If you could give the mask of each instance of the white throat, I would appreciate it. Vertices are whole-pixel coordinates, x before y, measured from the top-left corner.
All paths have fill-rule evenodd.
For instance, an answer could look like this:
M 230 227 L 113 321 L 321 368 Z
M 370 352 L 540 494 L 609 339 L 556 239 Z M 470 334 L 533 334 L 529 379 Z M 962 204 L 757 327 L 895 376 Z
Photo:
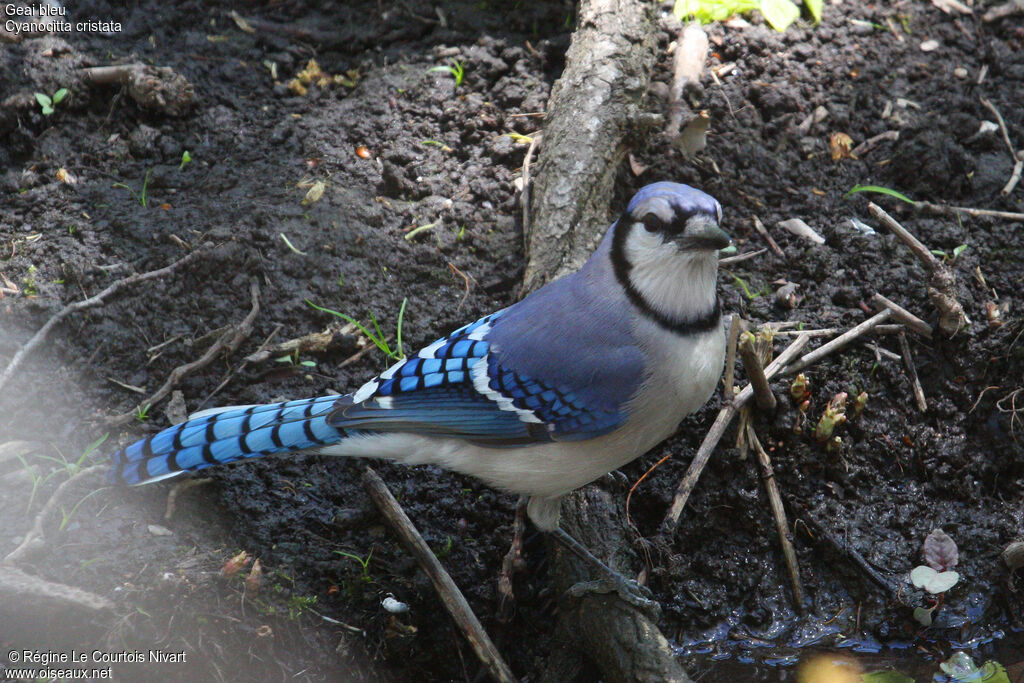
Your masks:
M 681 251 L 671 241 L 665 242 L 661 236 L 642 229 L 632 230 L 625 242 L 624 255 L 630 265 L 629 280 L 636 291 L 652 309 L 671 319 L 678 320 L 694 319 L 710 313 L 715 308 L 718 264 L 717 252 L 707 251 Z

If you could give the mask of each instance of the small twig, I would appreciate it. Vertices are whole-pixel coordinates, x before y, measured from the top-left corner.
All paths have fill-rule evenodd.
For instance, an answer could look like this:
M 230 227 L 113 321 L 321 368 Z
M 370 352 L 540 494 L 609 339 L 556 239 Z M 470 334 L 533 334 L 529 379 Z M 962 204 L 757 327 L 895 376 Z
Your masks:
M 735 394 L 734 380 L 735 370 L 735 361 L 738 339 L 743 323 L 742 319 L 737 315 L 733 315 L 731 318 L 727 342 L 727 352 L 725 364 L 724 389 L 724 400 L 728 402 L 734 398 Z
M 279 357 L 283 355 L 299 354 L 312 352 L 322 353 L 328 350 L 330 346 L 343 337 L 354 333 L 357 329 L 354 324 L 348 323 L 343 325 L 339 322 L 331 324 L 321 332 L 315 332 L 281 342 L 269 348 L 264 344 L 255 352 L 245 357 L 243 361 L 247 363 L 261 363 L 273 357 Z
M 866 140 L 852 150 L 851 153 L 854 158 L 859 158 L 869 153 L 882 142 L 887 141 L 895 141 L 899 139 L 899 131 L 891 130 L 876 135 Z
M 743 253 L 728 257 L 722 258 L 718 261 L 720 265 L 727 265 L 744 261 L 754 258 L 766 252 L 767 248 L 763 248 L 756 251 Z
M 873 203 L 869 203 L 868 208 L 873 217 L 884 225 L 908 246 L 911 250 L 927 268 L 931 272 L 937 269 L 941 264 L 932 252 L 912 234 L 880 207 Z
M 879 293 L 875 293 L 872 298 L 872 302 L 876 304 L 876 309 L 887 308 L 892 310 L 894 318 L 905 325 L 909 328 L 926 338 L 931 339 L 933 331 L 932 327 L 922 320 L 908 311 Z
M 815 519 L 806 513 L 801 519 L 808 528 L 816 532 L 820 538 L 824 540 L 837 552 L 853 561 L 855 565 L 863 571 L 871 581 L 884 590 L 891 597 L 896 597 L 898 592 L 891 582 L 874 569 L 859 552 L 850 545 L 842 542 Z
M 453 264 L 450 260 L 447 264 L 451 271 L 461 277 L 464 282 L 464 293 L 455 311 L 458 312 L 467 300 L 470 293 L 470 278 Z
M 0 564 L 12 565 L 24 561 L 42 549 L 45 539 L 44 526 L 62 503 L 65 496 L 70 489 L 84 479 L 108 470 L 107 465 L 96 465 L 81 470 L 61 484 L 36 516 L 31 527 L 20 544 L 4 558 Z
M 694 457 L 687 471 L 677 487 L 673 501 L 660 526 L 660 533 L 666 537 L 671 536 L 674 532 L 683 509 L 706 464 L 729 424 L 739 411 L 753 396 L 753 388 L 748 384 L 728 405 L 721 409 Z M 766 378 L 771 379 L 802 351 L 809 341 L 809 336 L 799 336 L 776 358 L 765 369 Z M 633 487 L 634 489 L 656 468 L 672 454 L 664 457 L 644 474 Z
M 1009 212 L 1005 211 L 941 205 L 920 201 L 915 201 L 914 205 L 916 209 L 930 213 L 940 215 L 953 215 L 962 214 L 973 217 L 991 217 L 1014 221 L 1024 221 L 1024 213 L 1016 212 Z
M 1010 139 L 1008 130 L 1005 122 L 1001 114 L 995 106 L 987 99 L 981 96 L 980 100 L 981 104 L 991 111 L 996 118 L 1002 134 L 1005 143 L 1012 159 L 1016 160 L 1017 154 Z
M 528 497 L 520 496 L 516 506 L 513 525 L 513 538 L 509 549 L 503 560 L 498 583 L 498 592 L 500 597 L 499 608 L 499 622 L 508 623 L 512 617 L 512 608 L 515 602 L 513 587 L 513 577 L 522 564 L 522 553 L 526 527 L 526 514 L 528 502 Z
M 762 361 L 754 347 L 755 336 L 748 331 L 742 335 L 738 344 L 738 352 L 743 362 L 747 377 L 753 389 L 755 400 L 759 409 L 769 413 L 774 412 L 777 406 L 777 402 L 766 377 Z
M 804 335 L 811 337 L 833 336 L 844 331 L 846 328 L 825 328 L 805 330 L 792 329 L 792 330 L 775 327 L 778 325 L 787 325 L 791 323 L 785 322 L 783 323 L 767 323 L 774 328 L 774 336 L 793 336 Z M 874 333 L 879 335 L 896 334 L 906 330 L 905 326 L 901 324 L 885 324 L 874 327 Z
M 530 234 L 530 207 L 532 188 L 532 180 L 530 176 L 530 170 L 533 157 L 535 150 L 541 139 L 542 134 L 538 132 L 530 136 L 530 143 L 523 164 L 523 186 L 521 196 L 523 231 L 524 238 Z
M 891 309 L 885 309 L 874 316 L 852 328 L 841 335 L 805 355 L 798 361 L 784 370 L 786 374 L 798 373 L 807 367 L 817 362 L 826 356 L 845 347 L 851 342 L 867 333 L 879 324 L 888 320 L 892 315 Z
M 753 223 L 756 230 L 766 241 L 774 253 L 779 256 L 785 258 L 785 253 L 774 240 L 757 215 L 753 215 L 752 218 Z
M 1017 152 L 1017 156 L 1011 176 L 999 194 L 1004 197 L 1011 194 L 1020 180 L 1024 171 L 1024 151 Z
M 0 377 L 0 392 L 27 355 L 43 342 L 49 332 L 67 316 L 80 310 L 102 304 L 106 298 L 117 292 L 122 288 L 152 279 L 166 276 L 186 265 L 204 252 L 197 250 L 163 268 L 140 274 L 134 274 L 113 283 L 99 293 L 87 299 L 67 305 L 45 323 L 33 336 L 11 359 Z
M 253 280 L 250 286 L 250 293 L 252 305 L 251 310 L 242 322 L 230 328 L 216 340 L 199 359 L 173 369 L 162 386 L 148 398 L 139 402 L 139 406 L 153 406 L 167 396 L 185 377 L 209 364 L 222 352 L 229 354 L 235 351 L 242 341 L 251 334 L 254 322 L 260 310 L 259 295 L 260 291 L 257 281 Z M 128 423 L 138 415 L 135 410 L 106 420 L 109 426 L 118 426 Z
M 912 384 L 915 401 L 920 412 L 926 412 L 928 408 L 927 403 L 914 362 L 909 343 L 905 334 L 902 333 L 898 335 L 898 339 L 904 363 Z
M 367 342 L 366 346 L 349 357 L 340 363 L 338 367 L 339 370 L 352 364 L 360 360 L 371 350 L 378 348 L 374 343 Z M 384 343 L 389 343 L 394 339 L 390 335 L 384 338 Z
M 367 468 L 362 478 L 363 485 L 378 508 L 429 577 L 446 609 L 460 628 L 478 657 L 493 677 L 502 683 L 515 683 L 517 679 L 503 659 L 470 607 L 464 596 L 428 546 L 422 536 L 400 506 L 383 481 L 371 468 Z
M 752 422 L 747 422 L 747 438 L 757 456 L 762 478 L 768 498 L 771 511 L 775 522 L 794 595 L 794 601 L 796 609 L 799 613 L 804 613 L 805 594 L 800 577 L 798 561 L 792 541 L 786 514 L 781 498 L 777 481 L 775 478 L 770 458 L 760 442 L 753 427 Z

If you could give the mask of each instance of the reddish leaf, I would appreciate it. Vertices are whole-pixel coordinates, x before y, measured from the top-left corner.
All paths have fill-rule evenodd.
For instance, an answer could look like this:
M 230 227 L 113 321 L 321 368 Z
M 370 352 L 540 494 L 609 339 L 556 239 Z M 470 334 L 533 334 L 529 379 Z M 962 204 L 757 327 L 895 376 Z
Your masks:
M 954 540 L 941 529 L 936 528 L 926 538 L 922 547 L 922 552 L 924 559 L 928 565 L 937 571 L 943 571 L 958 565 L 958 549 Z

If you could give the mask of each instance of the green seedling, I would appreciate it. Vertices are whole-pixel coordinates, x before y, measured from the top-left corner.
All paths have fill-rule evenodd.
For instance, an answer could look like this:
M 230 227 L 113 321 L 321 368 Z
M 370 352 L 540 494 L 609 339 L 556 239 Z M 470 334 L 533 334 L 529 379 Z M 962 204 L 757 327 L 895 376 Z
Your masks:
M 141 189 L 141 191 L 137 193 L 132 187 L 124 183 L 118 182 L 113 184 L 113 187 L 125 189 L 129 191 L 130 193 L 143 208 L 147 207 L 147 196 L 149 176 L 151 171 L 147 169 Z
M 145 406 L 139 405 L 136 409 L 135 414 L 135 418 L 140 422 L 144 422 L 149 419 L 149 412 L 151 405 L 147 403 Z
M 357 562 L 360 565 L 362 572 L 360 579 L 368 583 L 372 581 L 369 571 L 369 566 L 372 556 L 372 548 L 365 558 L 345 551 L 336 550 L 335 553 L 353 560 Z
M 54 114 L 56 105 L 65 99 L 69 93 L 66 88 L 60 88 L 50 96 L 38 92 L 34 93 L 34 97 L 41 107 L 42 113 L 48 116 Z
M 762 291 L 753 292 L 746 281 L 739 276 L 733 273 L 727 273 L 732 276 L 734 280 L 734 284 L 740 288 L 743 292 L 745 297 L 749 300 L 753 300 L 763 295 Z
M 38 294 L 38 286 L 35 280 L 35 273 L 37 272 L 37 268 L 33 265 L 29 265 L 27 275 L 22 280 L 23 286 L 24 284 L 23 293 L 27 296 L 34 296 Z
M 832 439 L 834 430 L 841 425 L 847 420 L 846 411 L 846 406 L 847 396 L 846 392 L 840 392 L 833 397 L 829 402 L 815 429 L 815 438 L 820 443 L 824 443 Z
M 845 199 L 856 193 L 865 192 L 882 194 L 890 196 L 910 204 L 915 204 L 914 200 L 899 192 L 883 186 L 867 185 L 863 185 L 857 184 L 842 197 Z
M 427 73 L 436 72 L 446 72 L 451 74 L 454 80 L 456 90 L 461 86 L 465 73 L 463 64 L 457 60 L 451 60 L 450 65 L 442 65 L 433 67 L 427 70 Z
M 404 235 L 404 240 L 411 241 L 413 237 L 423 232 L 431 230 L 441 222 L 439 221 L 434 222 L 412 228 L 412 229 Z
M 288 601 L 289 619 L 294 621 L 305 612 L 310 609 L 316 604 L 318 600 L 317 596 L 306 596 L 292 595 Z
M 181 160 L 179 167 L 179 170 L 181 170 L 188 164 L 192 162 L 192 158 L 189 151 L 185 150 L 182 155 Z
M 809 381 L 804 373 L 799 373 L 790 385 L 790 394 L 794 402 L 799 405 L 810 397 L 810 385 Z
M 70 511 L 66 510 L 63 506 L 60 506 L 61 510 L 62 519 L 59 525 L 59 531 L 63 531 L 66 527 L 77 510 L 88 498 L 102 490 L 103 489 L 95 489 L 87 494 L 74 505 Z
M 275 362 L 288 364 L 294 366 L 299 366 L 311 368 L 315 368 L 317 365 L 316 361 L 309 360 L 299 361 L 299 350 L 297 347 L 292 353 L 275 359 Z
M 676 0 L 674 7 L 674 14 L 682 22 L 691 17 L 703 23 L 722 21 L 733 15 L 759 9 L 769 24 L 780 33 L 800 16 L 800 9 L 790 0 Z M 804 0 L 803 4 L 807 7 L 816 24 L 821 21 L 823 0 Z
M 402 328 L 407 299 L 403 299 L 399 312 L 396 331 L 396 348 L 392 349 L 384 335 L 374 315 L 370 313 L 370 318 L 374 331 L 370 330 L 356 319 L 348 315 L 316 304 L 306 299 L 306 303 L 315 309 L 338 317 L 354 325 L 389 358 L 397 361 L 405 358 L 402 341 Z
M 289 249 L 294 253 L 298 255 L 304 256 L 308 255 L 304 252 L 295 247 L 284 233 L 280 233 L 281 238 Z
M 941 258 L 946 263 L 954 263 L 959 256 L 967 249 L 968 245 L 966 244 L 961 244 L 954 248 L 951 254 L 943 250 L 938 250 L 936 249 L 930 250 L 932 254 Z

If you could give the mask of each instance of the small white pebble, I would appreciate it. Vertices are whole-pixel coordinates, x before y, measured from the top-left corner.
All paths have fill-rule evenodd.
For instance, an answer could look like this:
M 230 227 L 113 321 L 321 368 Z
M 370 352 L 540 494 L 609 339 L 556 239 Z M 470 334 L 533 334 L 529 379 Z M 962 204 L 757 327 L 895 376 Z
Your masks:
M 168 536 L 173 535 L 173 532 L 167 528 L 159 525 L 149 524 L 147 528 L 150 534 L 154 536 Z
M 924 52 L 931 52 L 937 50 L 939 47 L 939 41 L 934 39 L 923 41 L 920 45 L 920 50 Z
M 953 70 L 954 75 L 958 78 L 963 79 L 967 78 L 968 72 L 966 68 L 958 67 Z
M 382 607 L 391 614 L 404 614 L 409 612 L 409 605 L 398 600 L 391 596 L 387 596 L 381 603 Z

